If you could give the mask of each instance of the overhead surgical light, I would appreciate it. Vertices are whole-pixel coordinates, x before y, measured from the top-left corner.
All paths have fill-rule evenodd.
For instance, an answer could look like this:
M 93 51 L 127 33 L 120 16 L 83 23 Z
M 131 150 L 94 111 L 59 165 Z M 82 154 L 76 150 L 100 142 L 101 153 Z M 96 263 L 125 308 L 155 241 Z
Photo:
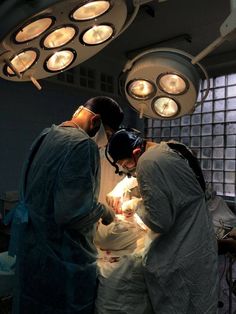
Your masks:
M 0 34 L 0 77 L 9 80 L 20 82 L 31 80 L 37 87 L 41 85 L 36 80 L 54 75 L 59 71 L 64 71 L 81 63 L 92 57 L 128 28 L 136 16 L 138 12 L 140 5 L 152 1 L 150 0 L 69 0 L 8 0 L 0 2 L 0 19 L 1 23 Z
M 123 70 L 125 75 L 124 90 L 127 100 L 134 109 L 140 113 L 140 117 L 146 117 L 156 119 L 171 119 L 180 117 L 193 112 L 196 106 L 203 103 L 207 96 L 209 91 L 209 79 L 206 71 L 199 62 L 203 58 L 224 42 L 231 39 L 236 36 L 236 0 L 230 0 L 231 9 L 231 13 L 220 27 L 221 36 L 218 38 L 195 57 L 190 55 L 183 51 L 169 48 L 158 48 L 144 51 L 131 60 L 129 60 Z M 205 78 L 207 83 L 207 87 L 201 100 L 197 102 L 198 92 L 201 78 Z M 122 75 L 120 83 L 123 77 Z
M 139 112 L 141 117 L 143 116 L 151 118 L 168 119 L 176 118 L 194 111 L 197 100 L 199 85 L 202 73 L 208 81 L 208 77 L 206 71 L 199 63 L 195 65 L 191 64 L 192 56 L 180 50 L 168 48 L 158 48 L 143 52 L 127 63 L 123 71 L 126 73 L 125 83 L 124 85 L 126 98 L 132 107 Z M 201 101 L 201 102 L 206 98 L 209 90 L 209 85 Z

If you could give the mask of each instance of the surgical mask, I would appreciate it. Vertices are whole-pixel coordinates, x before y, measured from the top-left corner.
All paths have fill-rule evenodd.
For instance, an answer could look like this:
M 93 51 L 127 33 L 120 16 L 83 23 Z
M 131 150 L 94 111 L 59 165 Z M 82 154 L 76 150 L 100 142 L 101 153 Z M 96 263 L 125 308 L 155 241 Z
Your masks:
M 120 165 L 117 164 L 119 171 L 118 173 L 121 175 L 124 175 L 130 177 L 136 177 L 136 165 L 133 167 L 129 169 L 125 168 Z
M 73 117 L 75 117 L 83 110 L 85 110 L 93 114 L 94 115 L 96 115 L 93 111 L 87 108 L 82 105 L 81 104 L 75 112 L 74 111 Z
M 126 169 L 126 173 L 128 177 L 135 177 L 136 179 L 136 166 L 131 169 L 127 170 Z
M 105 147 L 107 145 L 108 141 L 108 139 L 102 122 L 98 131 L 94 137 L 92 137 L 92 138 L 98 146 L 100 148 Z

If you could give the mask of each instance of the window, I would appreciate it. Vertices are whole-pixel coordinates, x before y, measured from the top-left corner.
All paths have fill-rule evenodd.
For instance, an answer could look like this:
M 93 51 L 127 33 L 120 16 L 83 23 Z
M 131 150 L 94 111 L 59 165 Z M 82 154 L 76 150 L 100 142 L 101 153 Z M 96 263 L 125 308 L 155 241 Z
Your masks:
M 228 198 L 232 198 L 236 196 L 236 74 L 231 74 L 210 79 L 210 93 L 202 106 L 197 106 L 193 114 L 173 120 L 158 120 L 146 119 L 146 138 L 158 142 L 162 140 L 174 139 L 187 145 L 194 150 L 200 162 L 206 181 L 212 184 L 213 189 L 217 191 L 217 194 Z M 200 99 L 206 88 L 205 80 L 202 84 L 198 99 Z
M 62 72 L 57 75 L 57 79 L 61 81 L 66 82 L 70 84 L 73 84 L 74 82 L 74 69 L 70 69 L 65 72 Z
M 95 70 L 81 66 L 79 68 L 79 86 L 84 88 L 95 89 L 96 89 L 96 74 Z
M 100 76 L 100 87 L 101 91 L 108 93 L 114 94 L 114 78 L 110 75 L 103 73 L 101 73 Z

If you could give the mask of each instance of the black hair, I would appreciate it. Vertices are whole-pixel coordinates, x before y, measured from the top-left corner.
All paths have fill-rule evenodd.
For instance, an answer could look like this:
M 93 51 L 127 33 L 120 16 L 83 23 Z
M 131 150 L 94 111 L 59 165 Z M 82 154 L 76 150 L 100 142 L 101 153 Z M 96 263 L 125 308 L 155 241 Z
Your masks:
M 112 159 L 116 162 L 123 159 L 132 157 L 132 153 L 135 148 L 140 147 L 143 142 L 143 140 L 140 136 L 140 132 L 136 130 L 129 128 L 122 128 L 113 134 L 110 139 L 107 146 L 107 150 Z
M 146 141 L 140 136 L 140 132 L 134 129 L 128 128 L 122 128 L 113 134 L 109 140 L 107 145 L 105 155 L 106 153 L 106 157 L 111 164 L 116 168 L 115 172 L 121 175 L 124 172 L 119 171 L 119 168 L 116 161 L 132 157 L 133 150 L 138 147 L 140 147 L 144 152 Z
M 100 114 L 103 124 L 108 126 L 115 131 L 118 129 L 123 120 L 124 114 L 122 109 L 118 103 L 113 99 L 109 97 L 103 96 L 98 96 L 88 100 L 84 105 L 85 108 L 87 108 L 96 114 Z

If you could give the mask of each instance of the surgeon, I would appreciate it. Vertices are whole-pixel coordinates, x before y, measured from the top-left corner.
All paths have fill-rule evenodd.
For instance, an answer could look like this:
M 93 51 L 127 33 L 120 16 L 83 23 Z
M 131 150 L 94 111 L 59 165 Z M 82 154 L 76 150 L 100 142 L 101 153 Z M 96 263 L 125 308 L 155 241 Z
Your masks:
M 79 107 L 70 120 L 43 130 L 31 147 L 28 158 L 25 163 L 20 188 L 20 202 L 14 213 L 12 224 L 10 254 L 16 254 L 17 266 L 16 270 L 17 284 L 14 299 L 13 314 L 89 314 L 93 313 L 97 284 L 96 249 L 93 243 L 93 239 L 97 221 L 101 218 L 104 224 L 111 221 L 108 209 L 97 201 L 99 189 L 100 163 L 98 147 L 92 139 L 103 125 L 106 132 L 110 133 L 117 129 L 123 118 L 123 112 L 117 102 L 107 97 L 100 96 L 88 100 L 84 105 Z
M 116 168 L 116 172 L 126 172 L 137 176 L 140 191 L 143 201 L 138 202 L 136 209 L 138 214 L 146 225 L 150 228 L 155 235 L 147 250 L 143 260 L 145 278 L 154 313 L 159 314 L 188 314 L 192 313 L 199 314 L 207 313 L 212 314 L 217 313 L 218 286 L 217 257 L 217 247 L 212 223 L 206 206 L 205 195 L 205 182 L 196 158 L 186 146 L 174 141 L 157 143 L 145 141 L 136 130 L 129 129 L 119 129 L 110 139 L 107 148 L 107 157 Z

